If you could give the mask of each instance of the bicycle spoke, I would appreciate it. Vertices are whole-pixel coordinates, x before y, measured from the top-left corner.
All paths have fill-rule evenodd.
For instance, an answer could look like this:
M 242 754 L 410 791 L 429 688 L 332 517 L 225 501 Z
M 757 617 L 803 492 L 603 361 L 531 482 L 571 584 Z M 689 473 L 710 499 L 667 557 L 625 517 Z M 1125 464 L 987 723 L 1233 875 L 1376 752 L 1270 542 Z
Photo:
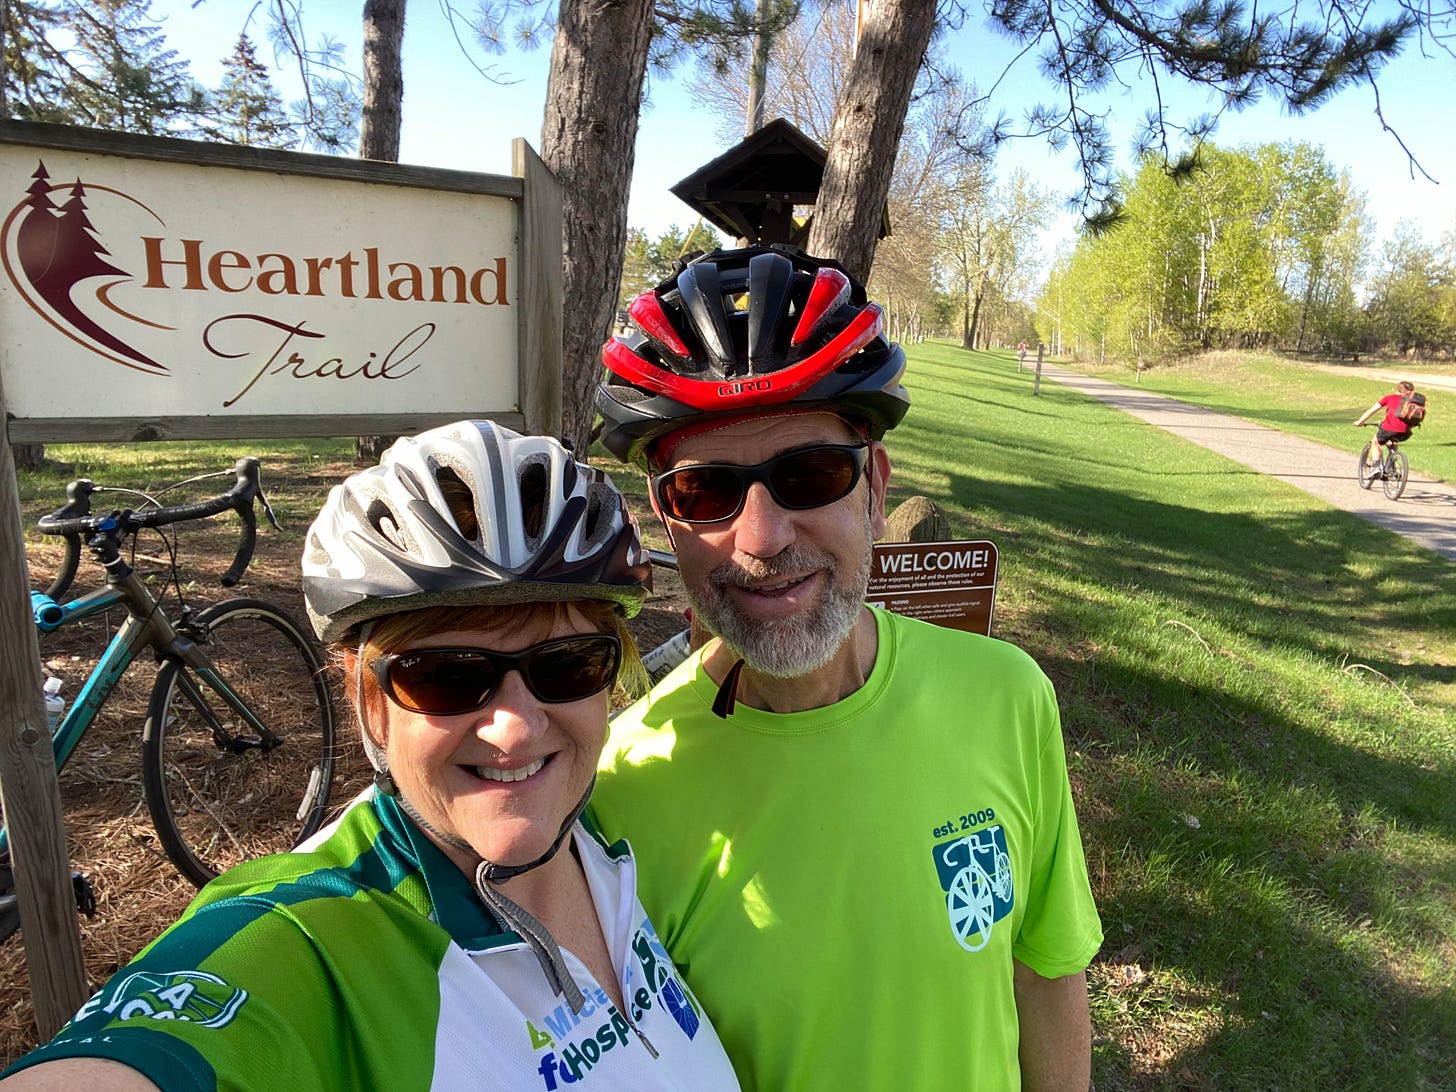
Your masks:
M 199 649 L 210 662 L 195 669 L 170 661 L 159 671 L 148 722 L 144 771 L 148 805 L 167 853 L 182 872 L 199 884 L 226 868 L 256 855 L 286 851 L 321 825 L 335 762 L 332 709 L 318 654 L 299 626 L 267 605 L 251 600 L 232 600 L 209 609 L 198 620 Z

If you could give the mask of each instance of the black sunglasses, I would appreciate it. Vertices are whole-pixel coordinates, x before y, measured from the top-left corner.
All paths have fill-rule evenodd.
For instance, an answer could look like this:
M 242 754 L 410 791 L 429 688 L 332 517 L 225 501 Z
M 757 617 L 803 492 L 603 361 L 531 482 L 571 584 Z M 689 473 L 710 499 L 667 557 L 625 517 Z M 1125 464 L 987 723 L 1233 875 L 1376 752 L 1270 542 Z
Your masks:
M 621 644 L 617 635 L 598 633 L 553 639 L 510 653 L 478 648 L 417 648 L 372 659 L 369 664 L 384 692 L 398 705 L 415 713 L 445 716 L 470 712 L 486 706 L 510 670 L 518 671 L 530 692 L 543 703 L 566 703 L 590 697 L 605 689 L 616 677 L 621 658 Z
M 667 516 L 685 523 L 709 523 L 733 518 L 743 509 L 750 486 L 757 481 L 764 484 L 773 500 L 786 510 L 807 510 L 830 504 L 849 494 L 859 481 L 869 458 L 868 445 L 824 444 L 794 449 L 752 466 L 711 463 L 691 465 L 665 472 L 653 479 L 652 486 L 659 509 Z

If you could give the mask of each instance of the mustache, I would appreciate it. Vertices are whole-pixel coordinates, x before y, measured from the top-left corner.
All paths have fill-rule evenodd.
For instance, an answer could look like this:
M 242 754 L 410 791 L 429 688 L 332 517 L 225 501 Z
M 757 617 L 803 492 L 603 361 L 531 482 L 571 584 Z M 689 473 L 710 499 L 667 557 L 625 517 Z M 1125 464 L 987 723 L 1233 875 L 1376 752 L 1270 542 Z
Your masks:
M 713 587 L 743 587 L 814 570 L 824 570 L 831 578 L 837 575 L 838 567 L 833 556 L 795 545 L 770 558 L 754 558 L 745 562 L 725 561 L 708 574 L 707 583 Z

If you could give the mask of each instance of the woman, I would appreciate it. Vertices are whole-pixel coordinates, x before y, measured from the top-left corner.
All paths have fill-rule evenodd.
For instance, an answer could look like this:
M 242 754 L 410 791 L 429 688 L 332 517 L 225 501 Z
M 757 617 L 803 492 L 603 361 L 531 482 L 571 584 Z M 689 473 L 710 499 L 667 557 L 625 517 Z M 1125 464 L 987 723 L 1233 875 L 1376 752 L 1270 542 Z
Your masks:
M 107 1092 L 157 1088 L 453 1088 L 556 1089 L 588 1079 L 590 1089 L 725 1089 L 738 1087 L 715 1034 L 673 968 L 635 896 L 634 865 L 625 844 L 605 845 L 581 820 L 607 730 L 608 691 L 626 658 L 641 671 L 623 619 L 639 609 L 650 573 L 634 522 L 611 482 L 548 439 L 523 437 L 487 422 L 463 422 L 397 441 L 380 463 L 335 487 L 306 538 L 302 577 L 310 619 L 341 664 L 376 783 L 302 850 L 243 864 L 210 883 L 180 920 L 106 985 L 50 1043 L 18 1062 L 13 1087 L 77 1089 L 83 1081 L 107 1081 Z

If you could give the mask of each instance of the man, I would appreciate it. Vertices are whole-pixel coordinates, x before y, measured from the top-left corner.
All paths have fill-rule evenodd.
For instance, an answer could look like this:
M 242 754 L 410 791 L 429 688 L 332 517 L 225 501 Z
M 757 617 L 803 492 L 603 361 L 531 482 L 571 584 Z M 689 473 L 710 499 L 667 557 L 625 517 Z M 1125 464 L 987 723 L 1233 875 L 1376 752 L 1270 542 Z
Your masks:
M 1084 969 L 1102 942 L 1068 787 L 1056 701 L 1049 681 L 1025 654 L 1007 644 L 898 617 L 863 605 L 874 539 L 883 533 L 890 462 L 881 438 L 906 412 L 902 351 L 881 336 L 881 312 L 837 266 L 776 247 L 707 254 L 631 306 L 639 333 L 607 344 L 603 442 L 618 456 L 650 467 L 653 503 L 675 548 L 695 619 L 716 637 L 614 723 L 592 804 L 607 835 L 628 837 L 641 863 L 643 895 L 670 953 L 710 1012 L 746 1089 L 1087 1089 L 1091 1050 Z

